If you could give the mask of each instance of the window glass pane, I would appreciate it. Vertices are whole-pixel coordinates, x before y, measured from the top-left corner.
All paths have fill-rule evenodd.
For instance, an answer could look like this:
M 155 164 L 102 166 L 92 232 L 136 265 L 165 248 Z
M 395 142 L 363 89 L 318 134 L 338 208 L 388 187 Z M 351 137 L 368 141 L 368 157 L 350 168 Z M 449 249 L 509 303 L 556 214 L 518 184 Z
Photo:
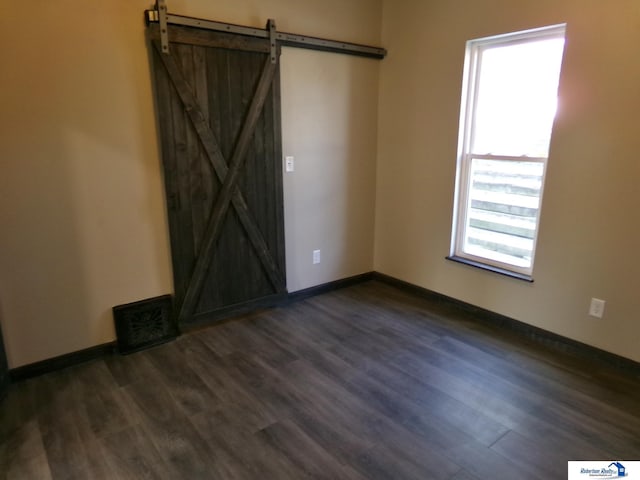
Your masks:
M 479 75 L 477 87 L 472 152 L 478 154 L 543 157 L 547 156 L 552 125 L 557 105 L 557 90 L 564 42 L 564 38 L 555 38 L 508 45 L 482 48 L 479 52 Z
M 473 158 L 471 164 L 469 192 L 463 249 L 465 253 L 486 258 L 500 262 L 527 268 L 531 267 L 540 201 L 544 164 L 537 162 L 489 160 Z

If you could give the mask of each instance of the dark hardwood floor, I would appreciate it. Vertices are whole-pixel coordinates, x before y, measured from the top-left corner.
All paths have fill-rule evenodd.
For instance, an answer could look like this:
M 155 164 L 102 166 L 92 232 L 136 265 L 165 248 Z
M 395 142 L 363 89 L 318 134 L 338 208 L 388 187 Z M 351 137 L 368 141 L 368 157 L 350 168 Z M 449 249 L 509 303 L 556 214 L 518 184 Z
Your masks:
M 551 350 L 481 324 L 468 315 L 373 281 L 190 333 L 169 344 L 127 356 L 114 356 L 15 384 L 0 409 L 0 474 L 9 479 L 305 479 L 565 479 L 568 460 L 640 460 L 640 382 L 635 378 Z

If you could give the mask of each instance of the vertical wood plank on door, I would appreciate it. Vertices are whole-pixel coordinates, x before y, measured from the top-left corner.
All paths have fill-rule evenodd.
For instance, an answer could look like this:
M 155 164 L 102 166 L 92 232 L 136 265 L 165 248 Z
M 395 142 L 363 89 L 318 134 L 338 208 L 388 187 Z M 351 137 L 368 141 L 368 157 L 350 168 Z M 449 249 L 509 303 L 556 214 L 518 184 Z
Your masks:
M 195 258 L 198 252 L 206 224 L 206 220 L 202 202 L 202 184 L 209 179 L 203 176 L 202 165 L 206 160 L 198 135 L 189 119 L 185 115 L 185 139 L 187 156 L 185 165 L 186 169 L 185 178 L 188 174 L 189 186 L 187 190 L 189 194 L 190 202 L 189 214 L 191 218 L 193 250 Z M 194 62 L 194 54 L 200 47 L 188 45 L 179 45 L 174 54 L 185 78 L 191 80 L 189 86 L 197 102 L 198 94 L 196 79 L 198 75 Z
M 282 144 L 280 110 L 280 71 L 276 70 L 271 88 L 270 101 L 265 107 L 265 130 L 264 149 L 271 157 L 271 161 L 266 162 L 265 177 L 269 179 L 272 191 L 271 197 L 274 202 L 272 206 L 265 214 L 262 228 L 270 242 L 268 247 L 274 254 L 274 260 L 278 268 L 283 274 L 283 283 L 286 284 L 284 225 L 283 185 L 282 158 Z
M 162 113 L 163 119 L 158 124 L 161 150 L 163 154 L 163 166 L 169 230 L 172 255 L 172 262 L 175 296 L 178 304 L 183 297 L 186 287 L 186 265 L 177 253 L 182 251 L 181 243 L 182 239 L 180 232 L 181 228 L 178 218 L 178 212 L 180 208 L 180 196 L 177 179 L 178 179 L 175 153 L 176 149 L 174 131 L 174 119 L 172 113 L 175 94 L 165 69 L 155 68 L 156 108 Z M 155 64 L 160 64 L 159 52 L 152 48 L 152 54 Z
M 176 253 L 181 260 L 179 261 L 181 294 L 175 293 L 178 300 L 184 297 L 188 284 L 188 280 L 196 259 L 193 236 L 193 223 L 191 213 L 190 172 L 187 132 L 189 121 L 179 98 L 173 93 L 171 108 L 173 130 L 172 134 L 175 140 L 175 148 L 173 153 L 175 165 L 175 172 L 178 191 L 179 207 L 176 213 L 176 220 L 179 226 L 177 233 L 180 238 L 179 242 L 179 249 Z M 172 54 L 179 59 L 187 47 L 183 45 L 176 45 L 176 48 L 172 49 Z
M 195 175 L 200 178 L 196 180 L 198 192 L 197 204 L 194 209 L 194 223 L 196 243 L 196 252 L 198 252 L 207 220 L 207 213 L 211 208 L 211 187 L 212 183 L 217 182 L 215 173 L 211 164 L 199 140 L 197 138 L 200 155 L 200 161 Z M 194 94 L 204 116 L 205 120 L 209 123 L 208 93 L 206 62 L 206 53 L 205 48 L 193 46 L 193 76 Z

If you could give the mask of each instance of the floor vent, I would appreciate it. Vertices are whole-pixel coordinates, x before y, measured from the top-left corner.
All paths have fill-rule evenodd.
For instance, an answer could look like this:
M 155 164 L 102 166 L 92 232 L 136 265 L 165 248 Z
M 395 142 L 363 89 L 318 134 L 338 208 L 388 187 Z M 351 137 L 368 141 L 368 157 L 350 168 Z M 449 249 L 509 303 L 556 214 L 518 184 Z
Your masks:
M 178 336 L 178 328 L 172 316 L 172 303 L 171 294 L 157 297 L 123 305 L 113 307 L 113 312 L 116 330 L 118 351 L 122 354 L 127 354 L 169 341 Z

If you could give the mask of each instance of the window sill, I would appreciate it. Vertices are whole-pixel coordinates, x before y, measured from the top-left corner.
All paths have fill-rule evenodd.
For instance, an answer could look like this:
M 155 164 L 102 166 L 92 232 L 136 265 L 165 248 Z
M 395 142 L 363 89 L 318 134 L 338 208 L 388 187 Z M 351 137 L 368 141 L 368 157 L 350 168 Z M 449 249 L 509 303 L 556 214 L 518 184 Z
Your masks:
M 447 256 L 446 259 L 452 261 L 485 270 L 513 278 L 531 283 L 533 283 L 533 277 L 523 274 L 514 272 L 501 268 L 485 264 L 464 258 L 457 256 Z

